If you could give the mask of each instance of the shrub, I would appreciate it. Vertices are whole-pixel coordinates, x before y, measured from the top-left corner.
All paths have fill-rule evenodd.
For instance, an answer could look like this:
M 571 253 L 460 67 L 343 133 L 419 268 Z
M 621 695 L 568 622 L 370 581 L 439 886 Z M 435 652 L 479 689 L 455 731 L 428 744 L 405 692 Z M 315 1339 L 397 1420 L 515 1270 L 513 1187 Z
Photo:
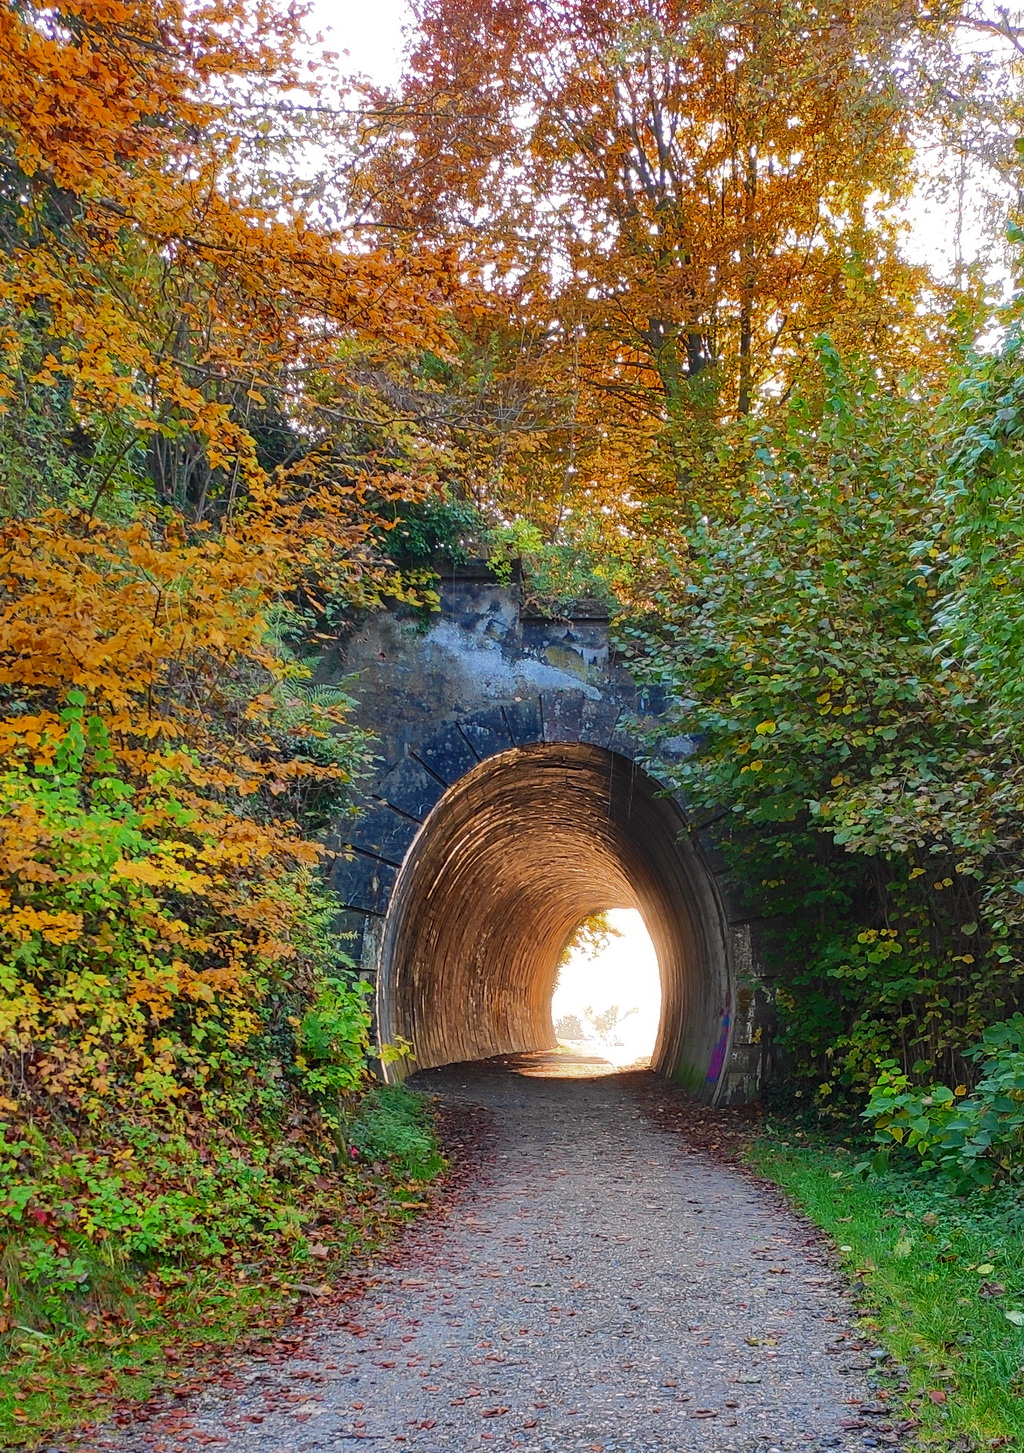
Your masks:
M 977 482 L 970 461 L 1005 472 L 996 493 L 1009 511 L 1019 470 L 1018 445 L 972 453 L 982 402 L 967 423 L 948 400 L 945 413 L 913 390 L 882 387 L 873 371 L 843 358 L 822 340 L 820 396 L 793 397 L 785 414 L 756 426 L 749 478 L 729 517 L 696 517 L 664 545 L 668 580 L 655 605 L 659 618 L 632 629 L 649 678 L 667 687 L 672 701 L 663 731 L 696 736 L 701 747 L 676 773 L 697 833 L 712 825 L 775 971 L 782 1062 L 801 1095 L 861 1106 L 881 1060 L 894 1060 L 909 1076 L 972 1086 L 975 1066 L 966 1053 L 986 1028 L 1019 1010 L 1024 952 L 1024 764 L 1007 709 L 975 667 L 942 639 L 952 609 L 944 587 L 966 590 L 974 574 L 942 581 Z M 1006 553 L 987 513 L 967 543 L 994 568 Z M 957 617 L 963 631 L 982 617 L 977 601 Z M 990 413 L 998 414 L 1004 395 L 983 392 Z M 941 475 L 949 459 L 957 465 L 957 490 Z M 990 367 L 976 360 L 965 365 L 966 379 Z
M 914 1087 L 893 1061 L 885 1062 L 863 1115 L 875 1124 L 875 1140 L 882 1148 L 870 1163 L 877 1172 L 886 1170 L 893 1145 L 916 1152 L 925 1171 L 953 1175 L 963 1188 L 992 1185 L 997 1179 L 1019 1175 L 1024 1168 L 1024 1015 L 1018 1014 L 1007 1021 L 990 1026 L 983 1034 L 981 1044 L 967 1054 L 979 1063 L 981 1072 L 972 1094 L 962 1085 L 953 1089 L 941 1084 Z
M 322 884 L 320 826 L 337 815 L 366 757 L 366 737 L 347 722 L 348 698 L 308 685 L 310 672 L 274 638 L 288 576 L 273 572 L 250 542 L 203 535 L 196 544 L 154 516 L 122 528 L 53 515 L 0 533 L 0 1240 L 7 1249 L 0 1272 L 0 1332 L 74 1327 L 87 1321 L 99 1283 L 130 1300 L 150 1280 L 224 1263 L 298 1260 L 319 1220 L 343 1249 L 358 1196 L 376 1180 L 343 1161 L 339 1127 L 368 1078 L 369 1028 L 365 989 L 339 946 L 335 902 Z

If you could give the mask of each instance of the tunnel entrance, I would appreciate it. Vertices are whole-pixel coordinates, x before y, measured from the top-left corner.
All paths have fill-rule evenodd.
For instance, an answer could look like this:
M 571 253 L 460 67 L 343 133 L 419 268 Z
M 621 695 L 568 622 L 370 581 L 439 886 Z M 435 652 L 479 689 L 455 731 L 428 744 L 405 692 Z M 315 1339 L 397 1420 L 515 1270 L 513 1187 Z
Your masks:
M 605 748 L 575 743 L 536 743 L 500 753 L 481 762 L 446 791 L 427 816 L 403 864 L 390 899 L 380 959 L 377 1012 L 381 1037 L 386 1043 L 402 1036 L 414 1045 L 416 1069 L 555 1047 L 551 1007 L 561 951 L 574 927 L 588 915 L 613 908 L 639 911 L 654 943 L 661 977 L 662 1009 L 651 1067 L 679 1079 L 706 1098 L 715 1099 L 728 1049 L 732 1001 L 725 917 L 713 877 L 689 837 L 680 807 L 633 762 Z

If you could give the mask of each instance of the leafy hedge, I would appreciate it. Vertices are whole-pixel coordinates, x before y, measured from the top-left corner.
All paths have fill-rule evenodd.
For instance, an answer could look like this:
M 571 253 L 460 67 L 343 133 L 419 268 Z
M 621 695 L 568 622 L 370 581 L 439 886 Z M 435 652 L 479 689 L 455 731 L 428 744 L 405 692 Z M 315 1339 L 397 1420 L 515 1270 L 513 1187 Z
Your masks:
M 879 1175 L 889 1168 L 891 1151 L 897 1146 L 916 1153 L 923 1170 L 947 1174 L 964 1193 L 978 1186 L 987 1188 L 1000 1179 L 1024 1172 L 1024 1015 L 1017 1014 L 1009 1021 L 986 1028 L 980 1045 L 967 1053 L 979 1065 L 980 1074 L 972 1094 L 964 1084 L 954 1088 L 939 1083 L 915 1087 L 893 1061 L 884 1061 L 863 1116 L 875 1124 L 875 1140 L 881 1147 L 869 1165 Z
M 368 754 L 367 738 L 348 723 L 345 697 L 309 687 L 310 670 L 281 644 L 278 626 L 296 556 L 266 533 L 192 540 L 155 515 L 121 527 L 56 512 L 35 523 L 10 525 L 0 536 L 0 1195 L 0 1239 L 6 1244 L 0 1327 L 10 1338 L 86 1325 L 104 1286 L 159 1284 L 189 1266 L 304 1260 L 316 1239 L 345 1248 L 348 1210 L 375 1178 L 352 1152 L 348 1132 L 367 1082 L 370 1018 L 366 992 L 335 929 L 337 907 L 322 884 L 320 825 L 341 813 Z
M 1020 748 L 1021 611 L 1020 493 L 1024 470 L 1024 390 L 1015 324 L 1000 355 L 968 357 L 944 401 L 882 386 L 873 370 L 842 362 L 827 340 L 820 342 L 821 408 L 793 398 L 781 422 L 754 435 L 748 478 L 728 518 L 696 518 L 663 548 L 664 579 L 651 620 L 632 629 L 633 646 L 650 675 L 668 686 L 675 702 L 667 730 L 696 732 L 703 747 L 679 772 L 696 828 L 711 824 L 762 921 L 767 951 L 777 968 L 782 1058 L 804 1093 L 833 1098 L 867 1092 L 884 1060 L 915 1077 L 971 1085 L 976 1075 L 970 1051 L 986 1029 L 1020 1009 L 1024 951 L 1024 766 Z

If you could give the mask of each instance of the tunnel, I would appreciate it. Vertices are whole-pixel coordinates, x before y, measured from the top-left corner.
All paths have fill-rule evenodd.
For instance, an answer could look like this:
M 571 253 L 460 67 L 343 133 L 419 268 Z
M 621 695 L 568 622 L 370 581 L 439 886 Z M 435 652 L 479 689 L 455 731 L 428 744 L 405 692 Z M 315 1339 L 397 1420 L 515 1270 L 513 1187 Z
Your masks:
M 540 743 L 515 748 L 481 762 L 446 791 L 421 826 L 398 875 L 385 923 L 378 977 L 378 1025 L 383 1042 L 411 1041 L 415 1057 L 412 1067 L 420 1069 L 554 1047 L 551 1004 L 562 949 L 583 917 L 612 908 L 638 909 L 656 948 L 662 985 L 662 1016 L 651 1068 L 683 1082 L 704 1099 L 715 1100 L 728 1050 L 732 1000 L 726 922 L 714 879 L 692 841 L 681 808 L 637 764 L 600 746 L 566 743 Z

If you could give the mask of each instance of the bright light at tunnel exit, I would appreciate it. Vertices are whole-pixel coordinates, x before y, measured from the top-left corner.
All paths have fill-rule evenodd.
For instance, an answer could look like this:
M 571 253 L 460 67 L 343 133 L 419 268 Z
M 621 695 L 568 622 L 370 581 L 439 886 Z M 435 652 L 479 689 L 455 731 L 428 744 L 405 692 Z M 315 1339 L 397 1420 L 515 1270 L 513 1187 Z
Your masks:
M 613 909 L 606 914 L 609 925 L 615 932 L 597 952 L 586 946 L 574 949 L 568 963 L 561 967 L 552 999 L 552 1021 L 561 1044 L 587 1055 L 603 1058 L 620 1068 L 651 1059 L 661 1016 L 661 982 L 656 952 L 640 913 L 632 909 Z

